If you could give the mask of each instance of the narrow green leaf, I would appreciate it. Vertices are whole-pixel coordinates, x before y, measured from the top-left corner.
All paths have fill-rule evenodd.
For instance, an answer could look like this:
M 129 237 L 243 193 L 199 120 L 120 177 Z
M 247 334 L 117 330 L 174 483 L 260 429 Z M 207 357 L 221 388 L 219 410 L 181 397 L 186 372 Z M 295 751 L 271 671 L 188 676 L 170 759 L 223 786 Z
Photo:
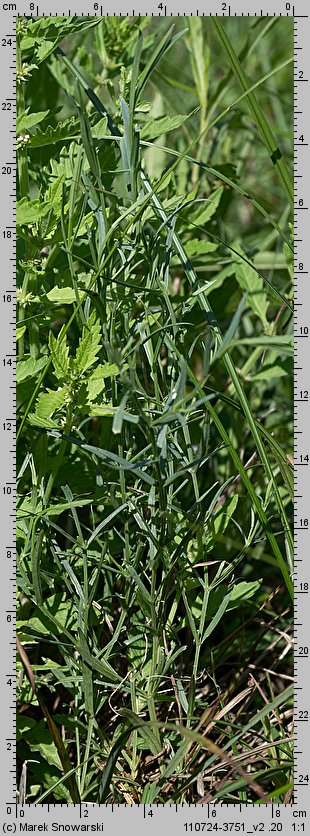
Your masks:
M 239 285 L 247 294 L 247 301 L 256 315 L 260 318 L 265 330 L 268 328 L 267 312 L 269 303 L 266 294 L 262 277 L 252 267 L 241 258 L 239 259 L 234 257 L 234 263 L 233 261 L 235 275 Z M 245 255 L 240 245 L 234 244 L 234 250 L 238 252 L 243 256 Z
M 272 162 L 278 172 L 279 177 L 292 207 L 294 204 L 294 195 L 292 182 L 292 178 L 289 173 L 286 163 L 268 122 L 260 105 L 255 91 L 250 92 L 249 86 L 247 79 L 237 55 L 234 50 L 232 42 L 228 36 L 226 30 L 217 17 L 212 17 L 212 23 L 215 28 L 220 41 L 228 57 L 234 72 L 239 82 L 247 97 L 250 109 L 255 120 L 263 141 L 266 147 Z

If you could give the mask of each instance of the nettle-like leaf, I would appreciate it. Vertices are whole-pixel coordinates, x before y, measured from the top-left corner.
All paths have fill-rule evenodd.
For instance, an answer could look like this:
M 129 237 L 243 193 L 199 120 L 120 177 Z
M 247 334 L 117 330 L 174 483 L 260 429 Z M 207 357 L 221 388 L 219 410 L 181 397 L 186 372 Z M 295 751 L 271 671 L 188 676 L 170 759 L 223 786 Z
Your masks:
M 75 364 L 75 368 L 79 373 L 83 373 L 95 363 L 100 349 L 101 337 L 101 329 L 100 322 L 96 317 L 96 312 L 93 311 L 83 328 L 83 330 L 76 353 Z
M 32 357 L 30 357 L 25 360 L 18 362 L 16 370 L 16 382 L 20 383 L 29 378 L 34 377 L 42 370 L 48 361 L 47 355 L 42 357 L 37 359 L 37 360 Z
M 51 418 L 44 418 L 35 414 L 36 413 L 29 413 L 29 423 L 34 426 L 40 429 L 59 429 L 59 423 Z
M 55 127 L 48 125 L 44 131 L 40 127 L 27 141 L 27 147 L 38 148 L 61 142 L 71 141 L 79 137 L 79 122 L 73 117 L 58 123 Z
M 51 183 L 44 196 L 31 200 L 26 197 L 21 198 L 18 202 L 16 208 L 16 222 L 18 226 L 33 224 L 39 224 L 45 218 L 44 224 L 53 228 L 55 225 L 56 218 L 60 217 L 63 185 L 65 179 L 65 175 L 61 174 Z M 45 227 L 42 231 L 43 236 L 49 231 Z
M 32 424 L 41 427 L 53 427 L 58 426 L 56 422 L 51 421 L 52 416 L 66 404 L 68 397 L 68 390 L 66 386 L 57 390 L 46 389 L 47 391 L 39 395 L 36 405 L 36 409 L 35 413 L 30 414 L 29 419 Z
M 26 196 L 17 202 L 16 209 L 16 223 L 18 226 L 36 223 L 43 217 L 49 213 L 53 207 L 51 203 L 47 201 L 43 202 L 39 199 L 29 200 Z
M 95 18 L 88 18 L 75 16 L 67 17 L 54 16 L 50 18 L 38 18 L 28 23 L 27 31 L 21 41 L 21 48 L 22 52 L 28 52 L 36 48 L 36 60 L 39 64 L 55 49 L 68 34 L 72 35 L 77 32 L 86 30 L 97 25 L 99 21 Z
M 49 346 L 55 375 L 58 379 L 63 380 L 66 378 L 69 368 L 69 350 L 66 339 L 63 336 L 63 328 L 56 339 L 51 331 L 49 335 Z

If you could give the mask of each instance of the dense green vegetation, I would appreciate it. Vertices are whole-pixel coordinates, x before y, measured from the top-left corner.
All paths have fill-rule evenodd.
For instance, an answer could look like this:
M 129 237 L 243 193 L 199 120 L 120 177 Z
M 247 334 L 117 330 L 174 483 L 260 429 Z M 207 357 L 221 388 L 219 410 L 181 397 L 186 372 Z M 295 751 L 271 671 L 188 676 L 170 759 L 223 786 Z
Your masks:
M 292 800 L 292 661 L 291 656 L 292 556 L 292 18 L 253 19 L 54 18 L 17 20 L 18 265 L 17 364 L 19 436 L 18 449 L 18 624 L 19 648 L 17 724 L 19 769 L 25 769 L 27 801 L 165 802 Z

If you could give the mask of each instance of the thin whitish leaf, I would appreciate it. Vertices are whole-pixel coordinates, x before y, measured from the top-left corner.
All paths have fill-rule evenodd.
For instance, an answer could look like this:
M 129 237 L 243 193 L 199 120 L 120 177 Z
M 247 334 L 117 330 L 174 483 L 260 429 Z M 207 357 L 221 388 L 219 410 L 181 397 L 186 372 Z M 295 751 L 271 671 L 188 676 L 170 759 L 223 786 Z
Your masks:
M 171 400 L 176 406 L 180 402 L 184 402 L 186 384 L 187 378 L 187 371 L 186 364 L 183 358 L 180 356 L 179 361 L 180 373 L 175 387 L 172 392 L 171 397 L 170 395 L 169 401 Z
M 127 392 L 123 397 L 119 406 L 116 411 L 114 415 L 112 428 L 112 432 L 115 434 L 121 433 L 124 419 L 124 415 L 127 402 L 129 395 Z
M 68 485 L 63 485 L 62 488 L 65 497 L 70 504 L 72 510 L 72 514 L 78 534 L 83 543 L 83 536 L 77 512 L 76 513 L 74 502 L 74 497 L 70 488 Z
M 188 711 L 188 701 L 185 692 L 184 687 L 180 679 L 177 679 L 176 682 L 177 690 L 180 703 L 186 715 L 187 715 Z
M 262 334 L 256 337 L 248 337 L 234 340 L 233 345 L 247 345 L 251 347 L 260 346 L 263 348 L 277 349 L 277 353 L 284 354 L 288 354 L 292 356 L 293 352 L 293 335 L 280 335 L 274 334 L 267 336 Z
M 141 32 L 139 31 L 136 43 L 133 64 L 132 63 L 131 76 L 130 91 L 129 102 L 130 120 L 130 124 L 131 134 L 133 131 L 133 124 L 134 114 L 137 92 L 137 83 L 139 71 L 142 48 L 143 41 Z
M 207 103 L 209 75 L 210 54 L 210 50 L 207 44 L 205 34 L 203 30 L 203 26 L 202 19 L 197 16 L 187 17 L 189 30 L 186 37 L 186 41 L 189 52 L 192 71 L 198 94 L 201 107 L 206 109 Z
M 289 685 L 287 688 L 271 700 L 270 698 L 261 710 L 255 712 L 247 723 L 242 725 L 242 728 L 238 731 L 223 744 L 222 749 L 223 752 L 235 745 L 240 738 L 244 739 L 244 735 L 249 731 L 256 726 L 276 708 L 282 705 L 288 705 L 290 700 L 293 696 L 294 690 L 294 685 Z M 216 755 L 212 755 L 204 764 L 204 768 L 209 767 L 216 757 Z
M 93 676 L 88 664 L 82 662 L 82 683 L 85 705 L 85 711 L 89 722 L 91 721 L 94 715 L 94 699 Z M 83 653 L 88 653 L 88 646 L 87 639 L 82 628 L 84 612 L 84 604 L 81 598 L 80 600 L 79 611 L 79 629 L 78 631 L 80 647 Z
M 237 281 L 243 291 L 247 292 L 247 301 L 256 315 L 260 318 L 265 330 L 268 328 L 267 312 L 268 308 L 268 301 L 264 287 L 264 283 L 262 278 L 257 272 L 248 262 L 249 260 L 240 246 L 234 244 L 234 250 L 247 259 L 246 263 L 242 258 L 234 257 L 234 270 Z
M 288 272 L 293 283 L 294 280 L 294 262 L 293 253 L 292 251 L 286 242 L 284 242 L 283 250 Z M 273 252 L 272 256 L 274 260 L 275 255 Z
M 151 598 L 150 594 L 146 588 L 140 577 L 132 565 L 129 564 L 127 567 L 128 572 L 135 582 L 141 594 L 143 602 L 147 607 L 148 611 L 150 611 L 151 602 Z
M 261 106 L 255 91 L 250 87 L 242 66 L 236 53 L 232 42 L 226 30 L 222 25 L 217 17 L 213 17 L 212 22 L 223 47 L 228 57 L 234 73 L 240 84 L 243 90 L 251 111 L 264 144 L 267 150 L 273 165 L 277 171 L 282 184 L 292 206 L 294 202 L 294 198 L 292 178 L 277 142 L 269 123 Z
M 120 142 L 120 146 L 125 177 L 126 185 L 129 192 L 132 190 L 132 182 L 131 159 L 132 154 L 131 147 L 130 124 L 130 112 L 127 103 L 121 98 L 121 112 L 123 121 L 124 131 L 123 136 Z
M 96 182 L 100 174 L 100 170 L 94 147 L 90 124 L 87 112 L 82 99 L 81 86 L 78 87 L 79 101 L 79 110 L 78 110 L 80 122 L 82 142 L 91 171 Z
M 79 499 L 77 500 L 73 500 L 68 502 L 58 503 L 47 508 L 39 515 L 49 517 L 61 515 L 65 511 L 78 507 L 78 508 L 88 506 L 93 504 L 93 499 Z
M 104 681 L 111 682 L 120 682 L 120 677 L 109 663 L 105 660 L 101 658 L 100 659 L 91 654 L 89 650 L 87 651 L 84 645 L 82 648 L 77 642 L 76 647 L 77 651 L 79 652 L 84 662 L 86 662 L 91 668 L 99 673 L 104 677 Z

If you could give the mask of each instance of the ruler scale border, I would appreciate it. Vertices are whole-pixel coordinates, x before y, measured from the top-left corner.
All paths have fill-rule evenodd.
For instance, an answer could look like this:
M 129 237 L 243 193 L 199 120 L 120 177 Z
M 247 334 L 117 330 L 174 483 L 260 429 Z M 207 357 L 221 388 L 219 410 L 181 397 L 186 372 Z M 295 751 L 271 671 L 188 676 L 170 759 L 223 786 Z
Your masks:
M 141 8 L 114 10 L 107 5 L 91 2 L 87 8 L 78 0 L 70 10 L 51 0 L 48 12 L 45 5 L 17 0 L 16 3 L 0 3 L 1 34 L 0 39 L 0 82 L 2 115 L 1 136 L 1 166 L 7 169 L 0 201 L 0 248 L 3 287 L 0 291 L 0 355 L 2 406 L 0 420 L 1 483 L 0 551 L 3 569 L 0 590 L 0 616 L 3 636 L 0 687 L 0 704 L 5 721 L 0 734 L 0 809 L 3 832 L 26 832 L 33 830 L 56 832 L 70 832 L 73 823 L 83 825 L 82 830 L 102 831 L 110 825 L 120 831 L 131 826 L 137 835 L 144 833 L 146 824 L 155 833 L 159 824 L 167 829 L 178 825 L 180 832 L 267 832 L 306 833 L 306 822 L 310 817 L 308 764 L 310 749 L 310 708 L 305 700 L 310 684 L 309 660 L 310 612 L 307 603 L 310 587 L 308 565 L 310 519 L 307 506 L 310 495 L 310 449 L 307 445 L 307 427 L 310 392 L 307 361 L 310 348 L 310 294 L 308 290 L 309 260 L 307 256 L 307 228 L 309 224 L 310 190 L 310 163 L 308 150 L 310 142 L 310 108 L 308 104 L 310 71 L 310 26 L 306 0 L 273 3 L 271 8 L 239 3 L 213 2 L 210 9 L 198 8 L 193 12 L 180 4 L 142 3 Z M 16 410 L 15 387 L 15 320 L 16 298 L 15 247 L 15 148 L 15 25 L 17 16 L 72 16 L 129 16 L 180 17 L 188 15 L 230 17 L 294 17 L 294 214 L 295 246 L 294 250 L 295 340 L 294 410 L 295 422 L 295 562 L 294 583 L 295 697 L 294 702 L 295 732 L 294 804 L 227 804 L 220 802 L 208 805 L 131 805 L 66 804 L 18 805 L 14 796 L 16 759 L 14 686 L 15 676 L 15 586 L 16 582 L 15 515 L 16 470 L 15 465 L 15 426 Z

